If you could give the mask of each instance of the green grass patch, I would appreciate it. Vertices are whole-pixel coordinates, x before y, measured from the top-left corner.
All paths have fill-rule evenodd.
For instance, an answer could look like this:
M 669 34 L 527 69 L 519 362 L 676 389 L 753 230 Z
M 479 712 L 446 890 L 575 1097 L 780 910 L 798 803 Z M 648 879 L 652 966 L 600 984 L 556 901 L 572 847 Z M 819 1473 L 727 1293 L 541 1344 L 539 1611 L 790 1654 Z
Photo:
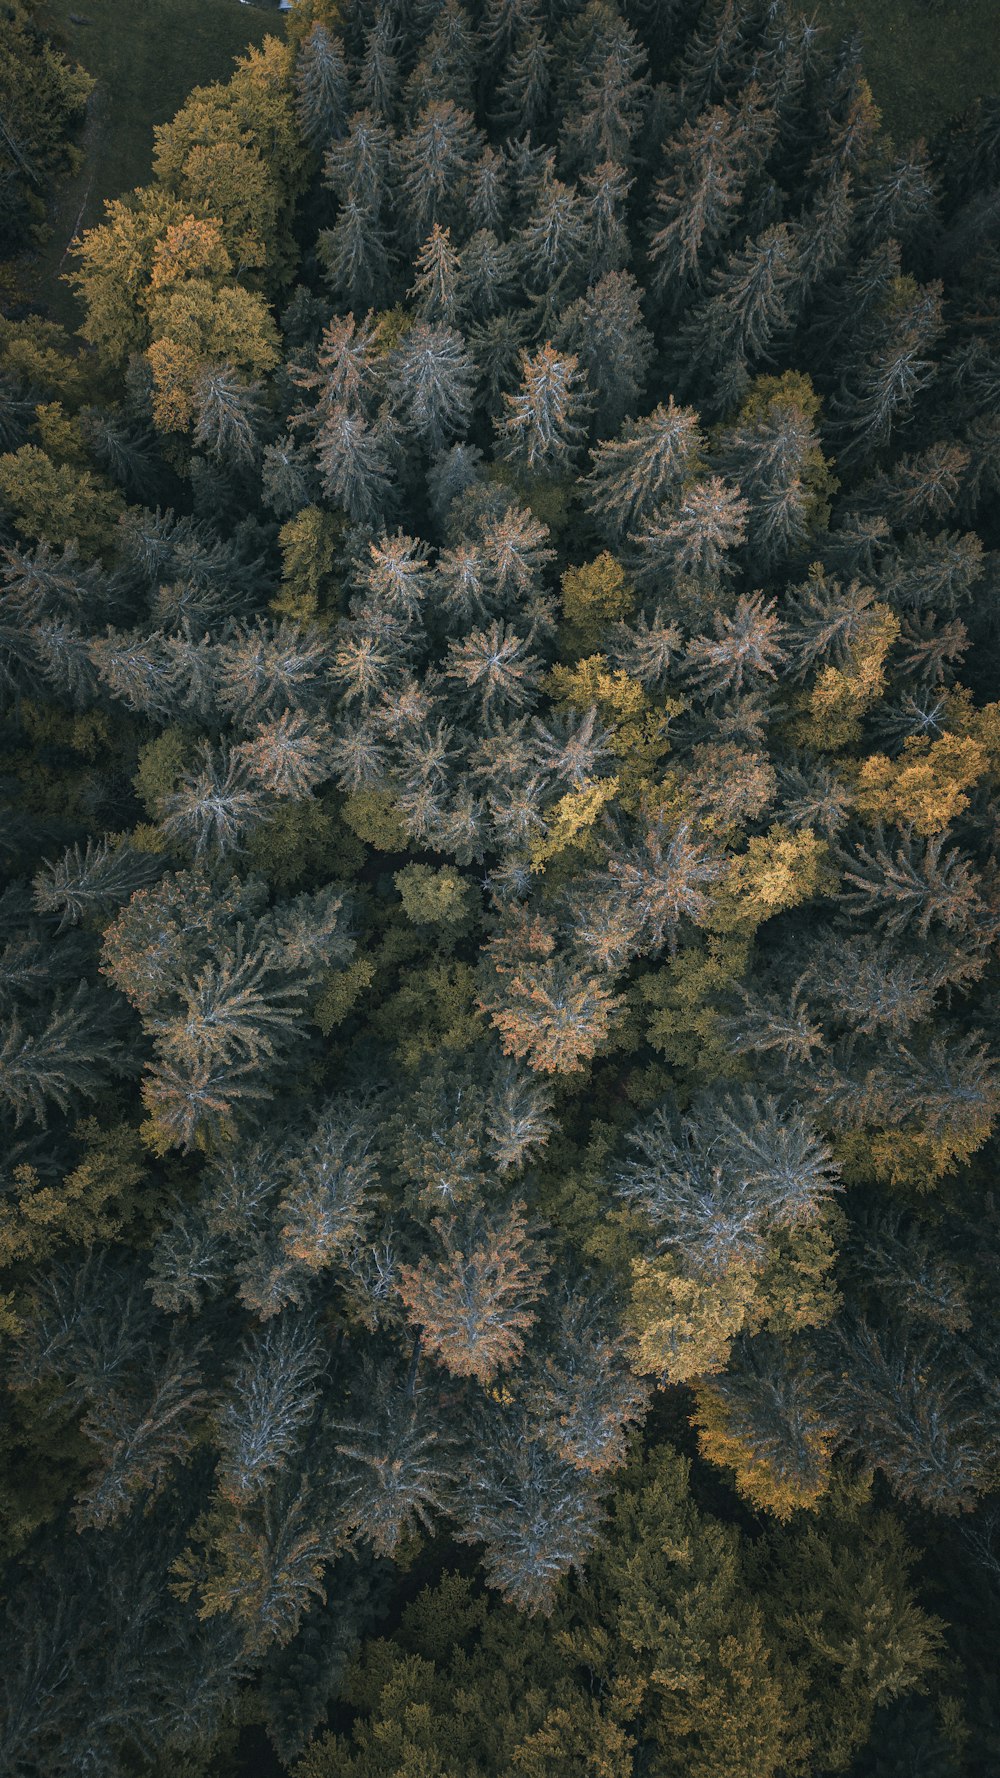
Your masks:
M 1000 0 L 860 0 L 818 0 L 818 19 L 840 38 L 857 28 L 862 33 L 864 59 L 874 97 L 895 140 L 902 145 L 921 135 L 932 137 L 952 115 L 963 112 L 976 96 L 1000 93 Z
M 103 202 L 149 180 L 154 126 L 172 118 L 194 86 L 228 78 L 235 57 L 270 33 L 282 34 L 283 21 L 275 6 L 241 4 L 241 0 L 39 0 L 36 18 L 72 59 L 81 62 L 97 79 L 81 143 L 86 156 L 79 174 L 59 191 L 52 216 L 53 236 L 20 280 L 55 319 L 72 326 L 79 320 L 79 306 L 59 276 L 67 269 L 69 244 L 75 234 L 101 221 Z

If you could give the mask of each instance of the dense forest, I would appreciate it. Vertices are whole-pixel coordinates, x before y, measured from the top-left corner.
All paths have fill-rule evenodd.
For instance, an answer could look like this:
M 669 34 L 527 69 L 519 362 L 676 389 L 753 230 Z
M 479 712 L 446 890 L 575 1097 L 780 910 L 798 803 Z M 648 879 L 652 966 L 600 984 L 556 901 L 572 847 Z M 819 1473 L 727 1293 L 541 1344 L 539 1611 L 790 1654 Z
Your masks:
M 22 303 L 0 322 L 0 1333 L 2 1337 L 0 1772 L 25 1778 L 983 1778 L 1000 1767 L 1000 1211 L 995 1180 L 1000 1087 L 1000 102 L 979 101 L 932 143 L 890 139 L 852 42 L 837 42 L 784 0 L 299 0 L 282 26 L 157 130 L 149 183 L 108 204 L 73 256 L 79 338 Z M 0 225 L 9 254 L 36 234 L 90 86 L 13 4 L 3 6 Z

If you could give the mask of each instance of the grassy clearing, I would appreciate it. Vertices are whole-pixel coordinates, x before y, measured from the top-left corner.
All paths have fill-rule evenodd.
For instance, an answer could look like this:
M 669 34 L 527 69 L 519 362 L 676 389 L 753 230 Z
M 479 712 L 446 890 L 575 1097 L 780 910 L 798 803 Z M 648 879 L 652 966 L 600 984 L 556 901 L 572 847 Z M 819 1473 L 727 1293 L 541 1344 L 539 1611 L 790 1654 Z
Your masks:
M 862 0 L 818 0 L 818 18 L 839 37 L 856 28 L 861 31 L 869 80 L 887 126 L 900 145 L 919 135 L 933 136 L 952 114 L 961 113 L 976 96 L 1000 93 L 1000 0 Z
M 79 174 L 60 190 L 53 216 L 53 238 L 20 280 L 53 317 L 72 327 L 79 317 L 76 301 L 58 276 L 66 269 L 67 246 L 75 233 L 100 221 L 104 201 L 149 180 L 153 126 L 171 119 L 193 86 L 228 77 L 234 58 L 269 33 L 282 31 L 280 14 L 266 5 L 241 4 L 239 0 L 40 0 L 36 16 L 71 58 L 82 63 L 97 79 L 82 142 L 86 158 Z

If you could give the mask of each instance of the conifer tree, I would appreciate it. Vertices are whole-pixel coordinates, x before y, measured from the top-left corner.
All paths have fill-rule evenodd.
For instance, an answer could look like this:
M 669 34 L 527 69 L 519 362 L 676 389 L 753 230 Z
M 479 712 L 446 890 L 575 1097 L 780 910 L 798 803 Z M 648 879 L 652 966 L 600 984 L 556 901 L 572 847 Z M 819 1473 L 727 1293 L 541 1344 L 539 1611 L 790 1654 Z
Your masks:
M 436 222 L 415 259 L 415 276 L 410 295 L 416 298 L 418 311 L 424 322 L 452 324 L 456 319 L 458 307 L 458 291 L 459 257 L 451 243 L 450 230 L 442 230 Z
M 391 1556 L 408 1529 L 431 1529 L 434 1516 L 450 1496 L 452 1477 L 448 1463 L 451 1452 L 436 1423 L 434 1405 L 425 1388 L 412 1387 L 382 1373 L 366 1374 L 357 1393 L 356 1417 L 337 1424 L 336 1455 L 346 1462 L 343 1515 L 347 1530 L 368 1542 L 378 1556 Z M 418 1333 L 413 1347 L 416 1358 L 422 1336 Z
M 775 224 L 732 254 L 710 283 L 711 293 L 685 323 L 680 336 L 687 351 L 687 376 L 690 381 L 695 366 L 703 366 L 712 380 L 712 399 L 718 409 L 732 408 L 748 391 L 751 367 L 767 357 L 773 338 L 789 327 L 793 317 L 792 295 L 797 278 L 796 248 L 787 224 Z
M 622 421 L 638 404 L 652 356 L 652 336 L 643 321 L 637 282 L 630 273 L 610 272 L 600 279 L 586 294 L 568 307 L 561 317 L 554 336 L 555 346 L 575 353 L 594 395 L 593 426 L 598 437 L 612 436 L 619 431 Z
M 107 914 L 127 901 L 133 893 L 153 881 L 159 873 L 157 860 L 137 853 L 127 844 L 113 847 L 106 838 L 95 845 L 89 838 L 82 852 L 78 842 L 57 861 L 38 873 L 33 882 L 33 905 L 40 914 L 60 917 L 56 931 L 78 924 L 89 916 Z
M 710 583 L 731 570 L 728 553 L 744 542 L 749 502 L 717 475 L 687 484 L 678 502 L 655 510 L 645 527 L 631 534 L 639 552 L 639 570 L 644 579 L 659 581 L 665 571 Z
M 449 98 L 431 101 L 423 106 L 411 130 L 401 139 L 399 149 L 402 188 L 406 201 L 407 232 L 413 240 L 423 240 L 435 222 L 445 226 L 458 223 L 461 216 L 462 193 L 478 151 L 482 145 L 471 114 Z
M 82 1425 L 83 1433 L 98 1452 L 99 1464 L 77 1502 L 75 1514 L 78 1525 L 104 1528 L 130 1510 L 135 1496 L 144 1494 L 147 1502 L 164 1487 L 174 1465 L 188 1456 L 196 1434 L 192 1423 L 205 1409 L 207 1399 L 197 1358 L 176 1347 L 167 1354 L 161 1369 L 127 1389 L 112 1383 L 93 1395 Z
M 264 805 L 260 794 L 249 782 L 243 762 L 223 751 L 215 753 L 209 743 L 202 743 L 201 763 L 184 776 L 179 787 L 164 797 L 161 806 L 163 830 L 167 838 L 190 846 L 196 859 L 207 853 L 220 856 L 239 847 L 246 832 L 264 816 Z
M 536 130 L 544 122 L 550 103 L 554 55 L 553 47 L 540 22 L 533 18 L 519 33 L 507 58 L 503 78 L 498 84 L 495 103 L 497 115 L 514 135 L 519 135 Z
M 220 1490 L 227 1499 L 239 1502 L 251 1501 L 266 1489 L 296 1451 L 318 1398 L 317 1380 L 321 1365 L 320 1351 L 307 1326 L 296 1325 L 285 1316 L 249 1341 L 228 1391 L 217 1429 L 221 1453 L 218 1472 Z
M 671 397 L 666 406 L 661 404 L 646 418 L 626 422 L 618 438 L 601 442 L 591 454 L 593 466 L 585 479 L 589 509 L 614 537 L 620 538 L 637 529 L 676 494 L 700 464 L 703 441 L 694 409 L 677 407 Z
M 584 417 L 590 405 L 584 373 L 575 355 L 557 353 L 549 341 L 533 357 L 524 351 L 521 356 L 521 386 L 518 393 L 503 395 L 507 411 L 499 426 L 503 457 L 531 473 L 549 473 L 569 465 L 584 436 Z
M 322 150 L 345 133 L 349 106 L 349 75 L 342 43 L 318 19 L 313 25 L 299 47 L 296 64 L 296 116 L 303 139 L 312 150 Z
M 396 357 L 394 368 L 395 391 L 411 428 L 431 452 L 438 452 L 457 435 L 464 434 L 468 426 L 471 409 L 472 366 L 461 334 L 453 328 L 419 321 L 408 333 Z
M 435 1251 L 415 1265 L 400 1267 L 399 1290 L 413 1325 L 420 1328 L 426 1350 L 457 1377 L 474 1377 L 486 1384 L 521 1357 L 526 1333 L 535 1320 L 534 1304 L 539 1295 L 545 1259 L 524 1221 L 524 1204 L 516 1204 L 500 1216 L 485 1216 L 474 1209 L 454 1218 L 434 1218 Z
M 592 1482 L 581 1470 L 563 1462 L 544 1445 L 527 1437 L 519 1415 L 508 1412 L 484 1445 L 484 1455 L 475 1465 L 461 1499 L 462 1540 L 484 1544 L 483 1562 L 489 1579 L 505 1598 L 527 1613 L 551 1610 L 557 1585 L 570 1568 L 581 1565 L 599 1533 L 599 1509 Z
M 29 1116 L 38 1124 L 46 1125 L 50 1103 L 65 1114 L 82 1099 L 91 1099 L 103 1092 L 109 1071 L 118 1074 L 132 1071 L 113 1026 L 113 1007 L 102 1001 L 81 980 L 73 994 L 56 1002 L 47 1015 L 25 1023 L 15 1014 L 8 1027 L 0 1055 L 0 1101 L 18 1125 Z

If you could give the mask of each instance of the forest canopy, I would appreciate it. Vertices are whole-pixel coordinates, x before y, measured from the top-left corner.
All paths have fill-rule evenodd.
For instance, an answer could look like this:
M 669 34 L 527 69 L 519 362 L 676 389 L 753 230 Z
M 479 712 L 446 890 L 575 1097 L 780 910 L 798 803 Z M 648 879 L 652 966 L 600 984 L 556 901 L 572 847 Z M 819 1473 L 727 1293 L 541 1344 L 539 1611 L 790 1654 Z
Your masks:
M 286 25 L 156 128 L 149 183 L 111 201 L 73 253 L 80 337 L 35 314 L 0 321 L 0 1003 L 0 1335 L 3 1341 L 1 1769 L 17 1778 L 203 1778 L 285 1771 L 295 1778 L 974 1778 L 1000 1760 L 992 1653 L 1000 1627 L 998 824 L 1000 792 L 1000 100 L 978 102 L 931 144 L 889 137 L 860 56 L 781 0 L 297 0 Z M 23 48 L 71 112 L 88 88 L 15 14 Z M 31 211 L 16 174 L 0 192 L 11 218 Z

